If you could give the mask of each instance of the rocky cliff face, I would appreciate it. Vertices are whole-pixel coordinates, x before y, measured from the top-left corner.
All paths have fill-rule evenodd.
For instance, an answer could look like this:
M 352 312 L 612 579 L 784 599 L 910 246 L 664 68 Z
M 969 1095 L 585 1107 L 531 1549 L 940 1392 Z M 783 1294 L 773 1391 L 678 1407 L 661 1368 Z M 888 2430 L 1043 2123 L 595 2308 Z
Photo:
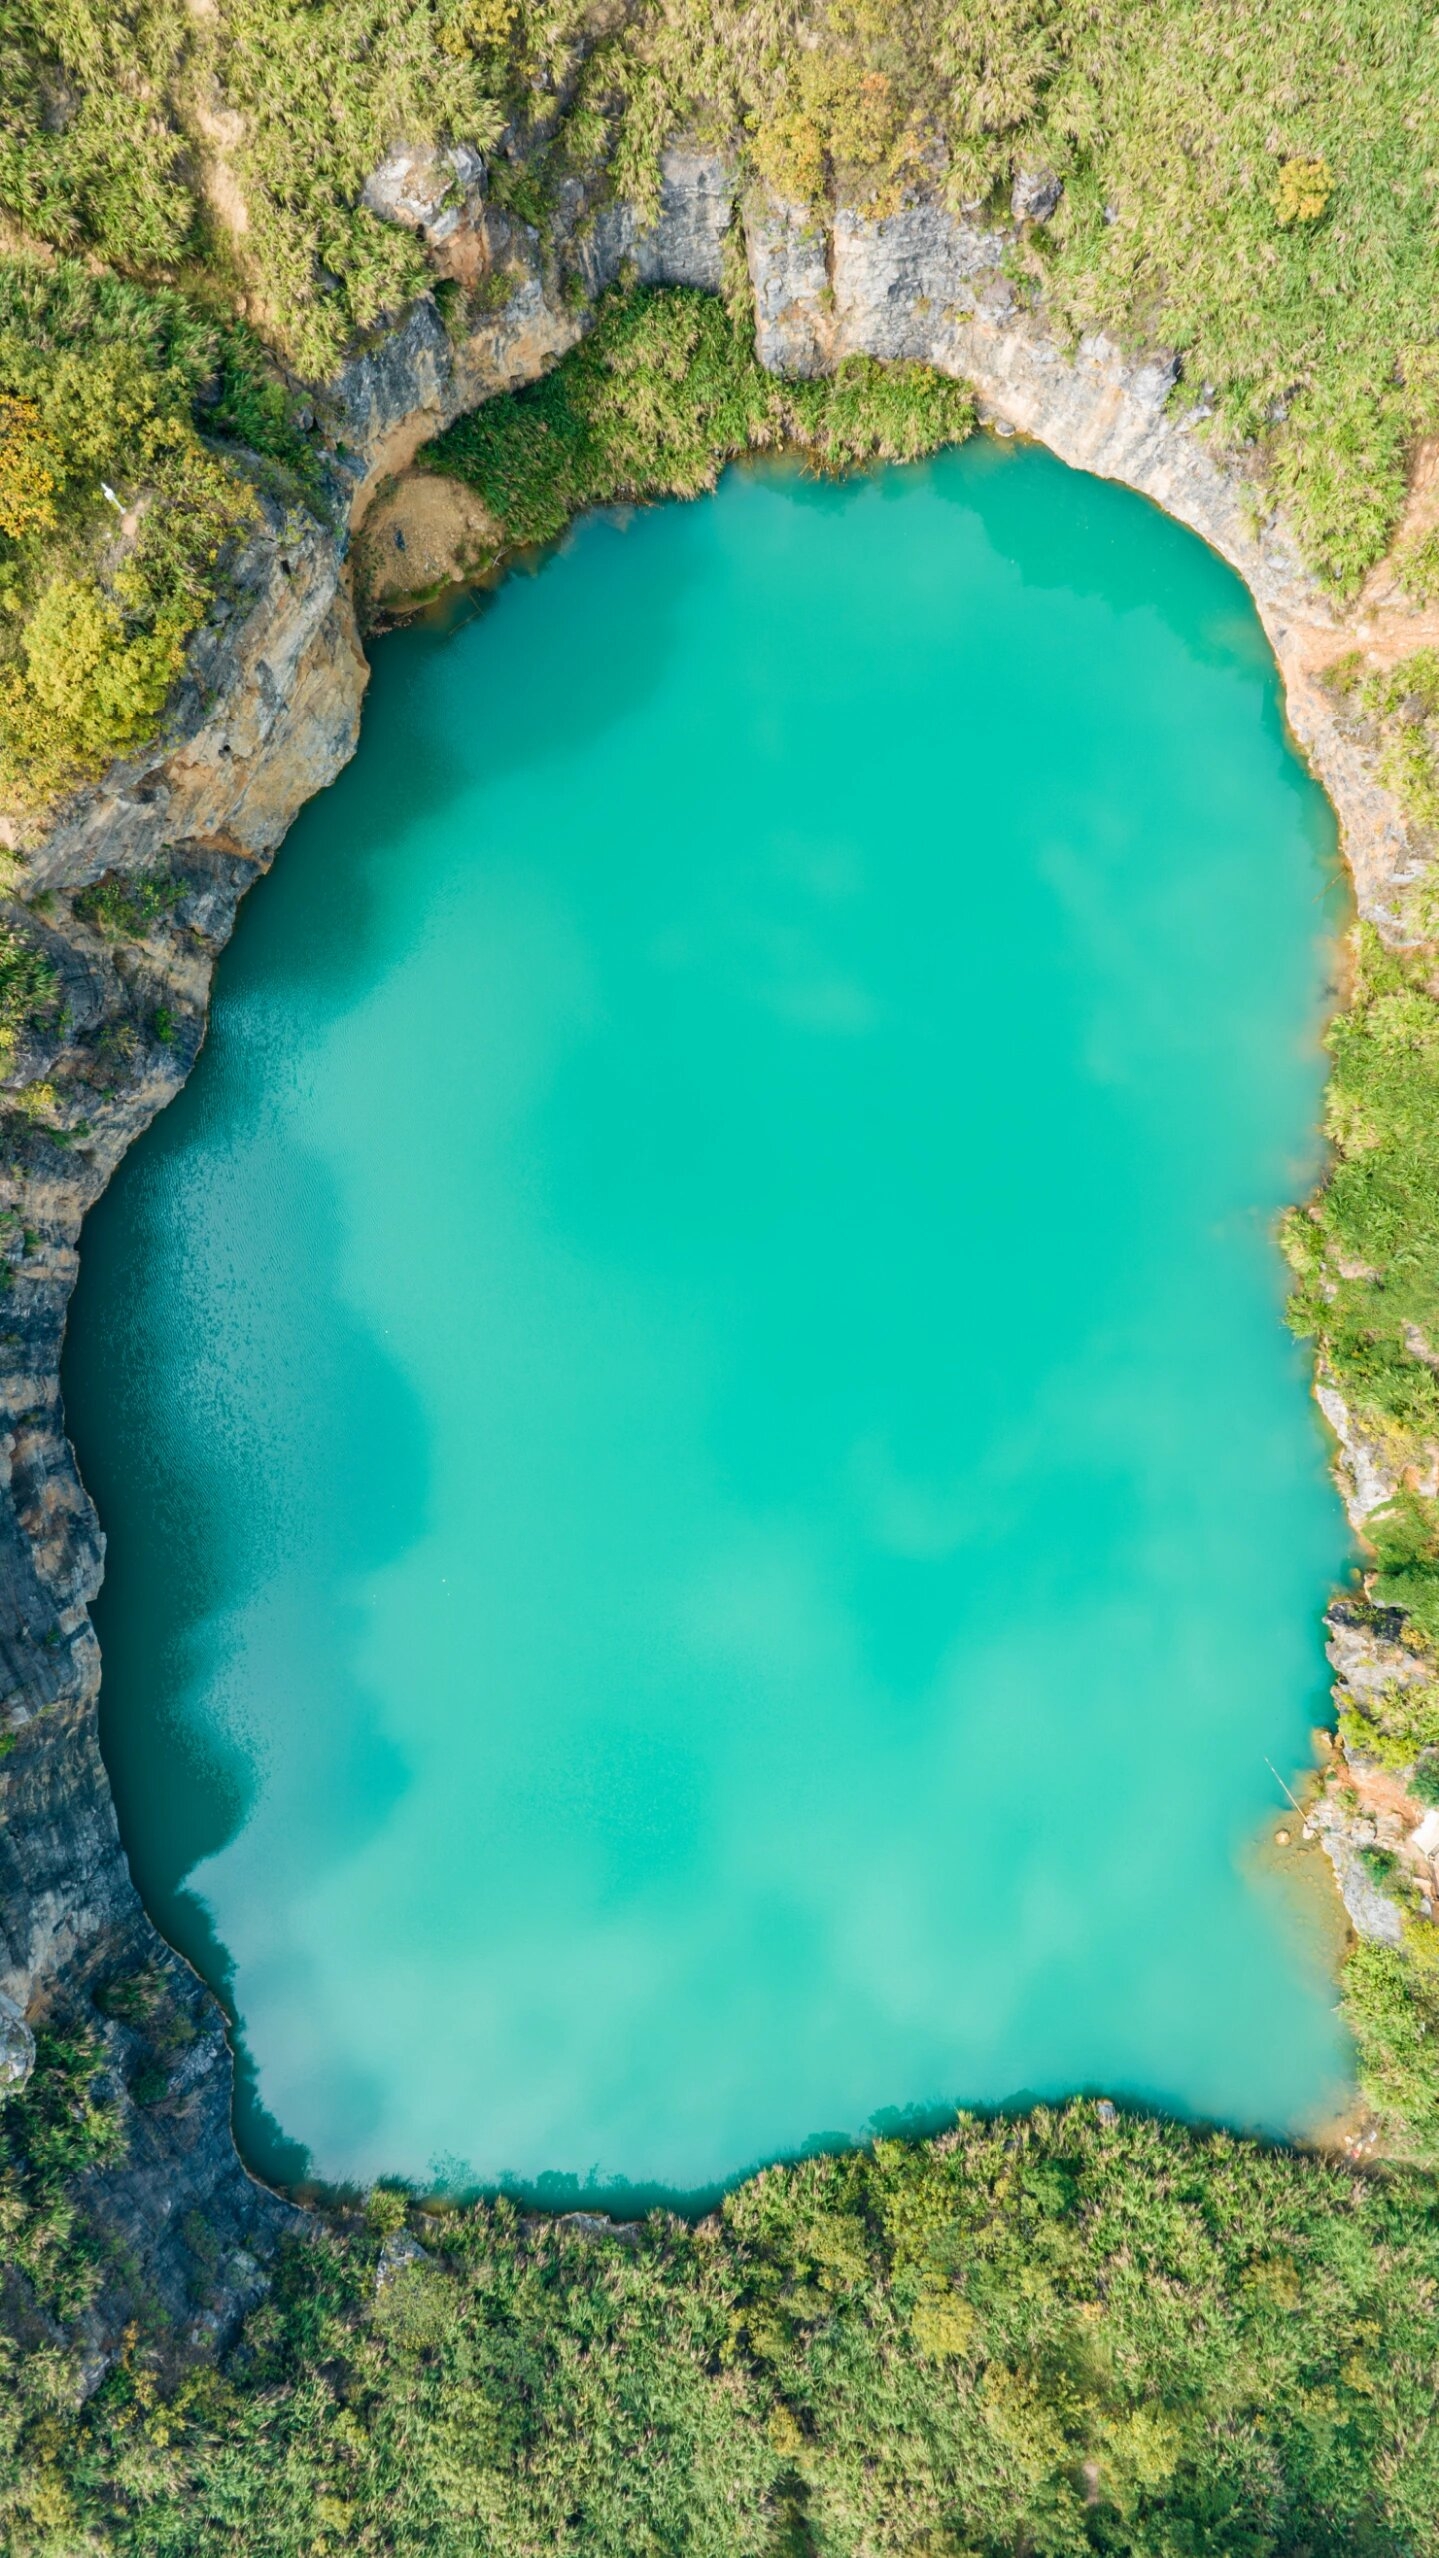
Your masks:
M 245 2175 L 230 2139 L 231 2063 L 216 2003 L 149 1927 L 131 1883 L 95 1735 L 100 1663 L 87 1612 L 102 1573 L 103 1539 L 64 1435 L 57 1367 L 82 1220 L 126 1148 L 183 1082 L 202 1039 L 211 974 L 244 890 L 271 860 L 293 816 L 354 751 L 366 673 L 345 569 L 350 530 L 423 442 L 467 407 L 550 366 L 581 331 L 592 296 L 619 273 L 719 288 L 737 210 L 733 172 L 713 154 L 668 153 L 657 221 L 575 197 L 559 230 L 572 287 L 561 293 L 532 236 L 488 205 L 476 155 L 397 153 L 369 186 L 374 209 L 424 236 L 437 269 L 491 310 L 457 339 L 427 296 L 322 395 L 332 445 L 334 516 L 326 525 L 268 499 L 227 601 L 197 641 L 165 741 L 77 799 L 43 840 L 26 845 L 9 919 L 54 962 L 64 1002 L 8 1063 L 0 1245 L 9 1279 L 0 1312 L 0 2075 L 23 2077 L 35 2024 L 77 2007 L 106 2038 L 115 2086 L 143 2082 L 125 2165 L 92 2178 L 91 2205 L 145 2285 L 201 2345 L 231 2322 L 265 2279 L 259 2265 L 290 2213 Z M 1252 590 L 1284 671 L 1293 725 L 1337 805 L 1361 908 L 1392 934 L 1421 858 L 1358 745 L 1339 731 L 1314 672 L 1349 642 L 1276 523 L 1257 521 L 1250 485 L 1202 442 L 1202 412 L 1176 407 L 1173 362 L 1130 358 L 1099 337 L 1066 354 L 1002 271 L 1008 239 L 919 203 L 881 222 L 842 212 L 827 230 L 802 211 L 756 200 L 742 214 L 761 359 L 772 368 L 813 373 L 852 353 L 920 357 L 971 382 L 995 426 L 1037 436 L 1069 463 L 1129 482 L 1190 525 L 1229 559 Z M 126 2280 L 114 2279 L 91 2319 L 96 2366 L 130 2306 Z M 198 2287 L 186 2216 L 199 2212 L 219 2255 Z M 160 897 L 124 899 L 159 881 Z

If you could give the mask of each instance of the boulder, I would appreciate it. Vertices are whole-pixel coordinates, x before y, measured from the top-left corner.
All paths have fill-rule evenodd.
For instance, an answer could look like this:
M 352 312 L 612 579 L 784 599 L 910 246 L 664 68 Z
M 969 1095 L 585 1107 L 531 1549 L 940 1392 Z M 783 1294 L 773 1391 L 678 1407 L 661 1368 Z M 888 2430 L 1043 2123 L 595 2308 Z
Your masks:
M 399 143 L 364 183 L 359 201 L 374 215 L 419 233 L 433 246 L 442 245 L 458 228 L 467 210 L 467 200 L 483 192 L 484 162 L 479 152 L 466 143 L 447 148 Z
M 1022 168 L 1015 172 L 1011 192 L 1011 213 L 1017 222 L 1047 223 L 1057 209 L 1063 192 L 1063 181 L 1049 170 Z

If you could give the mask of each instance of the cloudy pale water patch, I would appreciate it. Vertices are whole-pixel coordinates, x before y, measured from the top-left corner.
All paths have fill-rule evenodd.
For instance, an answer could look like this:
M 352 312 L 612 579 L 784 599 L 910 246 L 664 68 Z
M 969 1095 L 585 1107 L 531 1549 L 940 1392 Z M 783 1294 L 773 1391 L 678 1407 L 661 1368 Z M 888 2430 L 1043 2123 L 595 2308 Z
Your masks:
M 1324 1703 L 1318 1610 L 1347 1553 L 1269 1228 L 1314 1169 L 1332 835 L 1325 804 L 1285 744 L 1273 670 L 1243 589 L 1199 543 L 1134 497 L 1033 454 L 977 444 L 928 466 L 830 486 L 775 468 L 730 473 L 714 499 L 581 526 L 565 551 L 459 624 L 384 641 L 357 761 L 296 828 L 223 961 L 209 1045 L 184 1095 L 134 1153 L 89 1223 L 66 1375 L 71 1423 L 111 1541 L 102 1605 L 105 1741 L 133 1867 L 154 1915 L 230 1991 L 253 2076 L 242 2128 L 261 2166 L 306 2149 L 323 2175 L 600 2176 L 687 2192 L 895 2111 L 1090 2086 L 1275 2129 L 1311 2120 L 1341 2085 L 1346 2061 L 1319 1961 L 1243 1871 L 1246 1845 Z

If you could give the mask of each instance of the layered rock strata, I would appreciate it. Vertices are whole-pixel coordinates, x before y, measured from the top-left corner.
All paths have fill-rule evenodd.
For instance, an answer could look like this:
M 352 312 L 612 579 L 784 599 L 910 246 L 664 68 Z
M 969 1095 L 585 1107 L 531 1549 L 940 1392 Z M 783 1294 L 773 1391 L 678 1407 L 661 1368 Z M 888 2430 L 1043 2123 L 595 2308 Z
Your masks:
M 991 424 L 1039 438 L 1065 461 L 1138 488 L 1220 550 L 1250 587 L 1283 670 L 1292 725 L 1336 805 L 1361 911 L 1402 936 L 1405 897 L 1425 862 L 1364 749 L 1341 725 L 1316 674 L 1350 642 L 1278 523 L 1256 510 L 1252 484 L 1204 443 L 1202 406 L 1184 404 L 1170 358 L 1129 356 L 1101 336 L 1064 349 L 1006 271 L 1019 233 L 987 231 L 920 202 L 880 221 L 841 211 L 830 225 L 764 198 L 737 207 L 733 171 L 714 154 L 667 153 L 657 219 L 575 198 L 562 211 L 555 254 L 488 204 L 477 154 L 397 152 L 369 184 L 371 208 L 414 229 L 472 317 L 459 332 L 427 295 L 316 398 L 327 431 L 332 505 L 328 523 L 270 496 L 224 602 L 198 640 L 164 741 L 81 796 L 41 840 L 24 846 L 7 920 L 54 963 L 64 1003 L 9 1062 L 1 1246 L 9 1273 L 0 1336 L 0 2071 L 13 2085 L 27 2069 L 32 2028 L 78 2008 L 104 2037 L 116 2087 L 146 2084 L 145 2102 L 130 2103 L 127 2161 L 90 2179 L 89 2203 L 131 2272 L 108 2281 L 90 2321 L 97 2369 L 140 2281 L 201 2346 L 231 2323 L 264 2280 L 261 2264 L 289 2210 L 245 2175 L 230 2137 L 232 2067 L 217 2004 L 149 1926 L 132 1886 L 95 1737 L 100 1663 L 87 1612 L 102 1570 L 103 1539 L 64 1435 L 57 1367 L 82 1220 L 130 1143 L 181 1084 L 201 1043 L 212 968 L 246 887 L 267 867 L 298 808 L 331 780 L 354 748 L 366 675 L 346 569 L 349 533 L 433 433 L 487 396 L 544 372 L 580 334 L 599 290 L 621 273 L 718 289 L 741 245 L 752 277 L 759 355 L 771 369 L 815 373 L 855 353 L 920 358 L 971 383 Z M 94 887 L 164 878 L 165 901 L 120 937 L 97 928 Z M 197 2212 L 212 2237 L 202 2283 L 186 2229 Z

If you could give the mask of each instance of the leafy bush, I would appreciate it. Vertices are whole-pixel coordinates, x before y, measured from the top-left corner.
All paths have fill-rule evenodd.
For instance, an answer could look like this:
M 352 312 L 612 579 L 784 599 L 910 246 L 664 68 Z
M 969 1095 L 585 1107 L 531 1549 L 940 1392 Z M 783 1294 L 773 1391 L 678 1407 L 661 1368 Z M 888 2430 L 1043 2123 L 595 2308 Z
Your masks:
M 53 1005 L 58 989 L 58 975 L 53 963 L 34 943 L 25 940 L 11 925 L 0 923 L 0 1069 L 9 1063 L 21 1031 L 32 1019 L 43 1016 Z
M 1281 163 L 1273 195 L 1274 211 L 1281 224 L 1312 223 L 1320 219 L 1328 207 L 1334 188 L 1333 175 L 1324 159 L 1291 158 Z
M 1430 2165 L 1439 2165 L 1439 2074 L 1434 2057 L 1439 2027 L 1439 1933 L 1429 1921 L 1409 1920 L 1402 1950 L 1361 1940 L 1346 1961 L 1342 1978 L 1344 2016 L 1355 2039 L 1359 2079 L 1366 2098 L 1387 2124 L 1390 2140 L 1400 2153 Z
M 254 492 L 200 439 L 193 404 L 216 368 L 217 333 L 174 293 L 147 294 L 64 261 L 50 265 L 18 259 L 0 263 L 0 598 L 10 617 L 0 623 L 0 791 L 21 805 L 42 806 L 153 735 L 193 631 L 214 596 L 223 552 L 254 518 Z
M 1297 1331 L 1315 1336 L 1322 1360 L 1358 1422 L 1385 1442 L 1396 1471 L 1425 1466 L 1422 1444 L 1439 1426 L 1439 1161 L 1439 1003 L 1431 989 L 1431 965 L 1422 953 L 1387 952 L 1370 926 L 1354 934 L 1351 1001 L 1326 1034 L 1332 1069 L 1324 1107 L 1334 1157 L 1328 1177 L 1307 1209 L 1286 1219 L 1282 1237 L 1297 1282 L 1288 1313 Z M 1439 1505 L 1407 1487 L 1365 1523 L 1377 1566 L 1371 1592 L 1377 1603 L 1404 1609 L 1428 1644 L 1439 1645 Z M 1397 1692 L 1382 1711 L 1379 1733 L 1390 1732 L 1395 1747 L 1372 1752 L 1402 1764 L 1418 1747 L 1439 1744 L 1430 1694 Z
M 226 437 L 250 451 L 278 463 L 313 494 L 320 484 L 319 454 L 298 423 L 299 402 L 281 378 L 256 330 L 242 318 L 226 317 L 216 328 L 217 366 L 214 401 L 206 400 L 200 419 L 207 434 Z
M 1359 1421 L 1403 1435 L 1439 1430 L 1439 1379 L 1423 1353 L 1439 1350 L 1439 1003 L 1429 989 L 1429 965 L 1421 955 L 1387 952 L 1371 927 L 1362 926 L 1354 937 L 1351 1001 L 1326 1034 L 1332 1069 L 1325 1102 L 1326 1130 L 1335 1152 L 1331 1172 L 1307 1211 L 1287 1219 L 1283 1239 L 1298 1282 L 1289 1312 L 1297 1329 L 1314 1335 Z
M 93 581 L 61 575 L 43 591 L 22 632 L 24 670 L 9 669 L 0 689 L 0 724 L 9 779 L 14 787 L 48 798 L 74 781 L 100 774 L 108 762 L 151 735 L 183 661 L 186 615 L 175 602 L 157 615 L 151 627 L 129 634 L 118 602 Z
M 1372 1595 L 1379 1605 L 1403 1609 L 1430 1644 L 1439 1644 L 1439 1504 L 1406 1489 L 1367 1520 L 1366 1530 L 1380 1566 L 1372 1581 Z
M 75 2193 L 76 2182 L 91 2169 L 113 2163 L 124 2151 L 123 2127 L 115 2101 L 100 2083 L 104 2056 L 92 2035 L 43 2029 L 36 2037 L 36 2064 L 27 2087 L 0 2104 L 0 2234 L 6 2263 L 22 2273 L 43 2310 L 61 2319 L 74 2319 L 92 2299 L 99 2279 L 97 2251 Z
M 1340 1719 L 1340 1735 L 1346 1748 L 1395 1770 L 1411 1767 L 1421 1751 L 1439 1748 L 1439 1679 L 1430 1678 L 1413 1684 L 1396 1685 L 1381 1695 L 1366 1697 L 1366 1711 L 1345 1710 Z M 1419 1780 L 1416 1776 L 1409 1790 L 1419 1793 Z M 1430 1599 L 1426 1588 L 1424 1595 L 1426 1610 Z M 1398 1604 L 1391 1598 L 1380 1604 Z
M 107 873 L 74 897 L 74 912 L 110 940 L 142 940 L 153 925 L 170 913 L 183 895 L 183 884 L 163 869 L 134 874 Z

